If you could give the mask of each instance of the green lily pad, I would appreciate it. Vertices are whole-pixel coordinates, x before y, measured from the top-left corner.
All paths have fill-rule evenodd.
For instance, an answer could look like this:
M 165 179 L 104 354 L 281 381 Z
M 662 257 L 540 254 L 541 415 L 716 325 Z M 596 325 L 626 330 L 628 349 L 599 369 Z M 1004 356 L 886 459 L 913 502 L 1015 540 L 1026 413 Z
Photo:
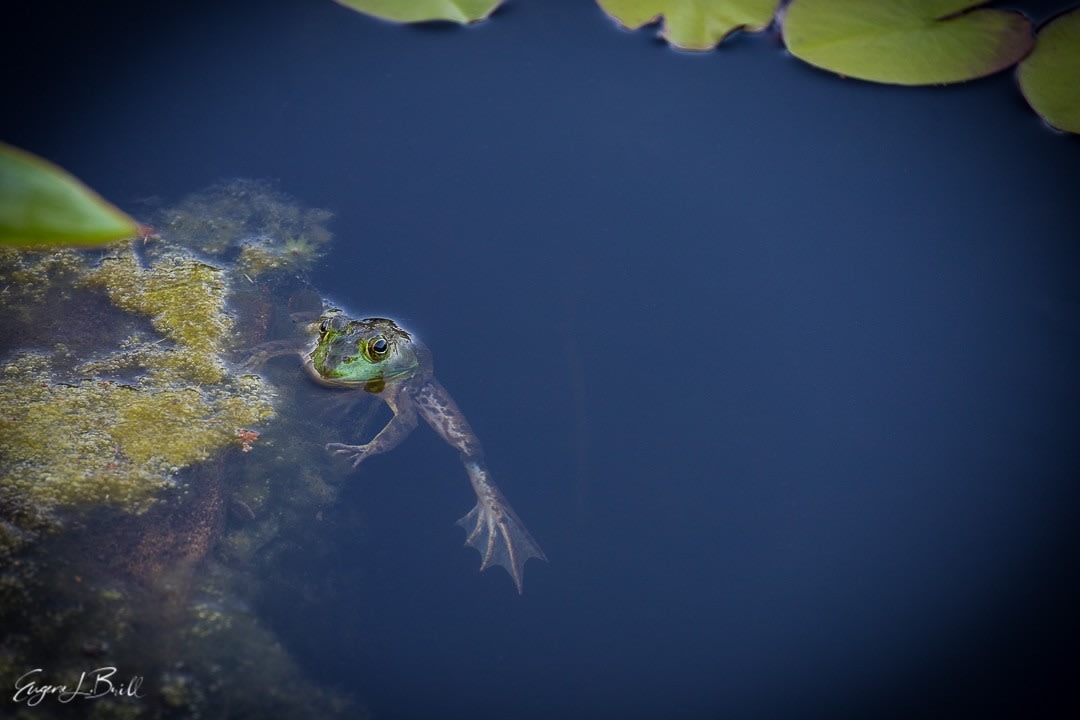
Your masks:
M 966 0 L 892 0 L 880 2 L 865 0 L 792 0 L 783 19 L 783 38 L 790 52 L 805 62 L 842 75 L 876 82 L 905 85 L 923 85 L 962 82 L 994 73 L 1015 64 L 1029 52 L 1034 42 L 1030 21 L 1018 12 L 974 8 L 985 3 Z
M 1022 92 L 1030 105 L 1047 123 L 1061 130 L 1080 134 L 1080 8 L 1076 8 L 1053 19 L 1040 29 L 1033 52 L 1019 65 L 1017 78 Z
M 704 51 L 712 49 L 728 35 L 739 29 L 757 33 L 767 28 L 775 14 L 780 0 L 597 0 L 600 7 L 621 25 L 631 30 L 635 30 L 664 18 L 664 26 L 660 36 L 679 49 Z
M 334 0 L 340 4 L 351 9 L 385 20 L 402 23 L 413 23 L 440 20 L 466 24 L 486 19 L 503 0 Z
M 136 221 L 106 201 L 69 173 L 41 158 L 0 142 L 0 245 L 17 246 L 78 245 L 96 245 L 134 237 L 140 231 Z

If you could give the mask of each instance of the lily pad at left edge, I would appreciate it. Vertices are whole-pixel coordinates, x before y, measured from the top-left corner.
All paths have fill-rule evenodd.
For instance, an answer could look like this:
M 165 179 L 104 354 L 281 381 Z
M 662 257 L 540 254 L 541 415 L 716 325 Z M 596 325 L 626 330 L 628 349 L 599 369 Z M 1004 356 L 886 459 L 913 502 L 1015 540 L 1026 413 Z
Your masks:
M 402 23 L 414 23 L 439 20 L 467 24 L 486 19 L 503 0 L 334 0 L 340 4 L 351 9 L 385 20 Z
M 782 22 L 784 42 L 791 53 L 805 62 L 841 75 L 881 83 L 907 85 L 925 85 L 963 82 L 995 73 L 1011 66 L 1028 54 L 1034 42 L 1030 21 L 1020 13 L 979 7 L 983 2 L 968 0 L 791 0 Z
M 98 245 L 134 237 L 138 234 L 139 227 L 136 221 L 105 200 L 75 177 L 44 159 L 0 142 L 0 245 L 27 247 L 61 245 Z
M 1024 96 L 1035 111 L 1048 123 L 1058 129 L 1073 133 L 1080 133 L 1080 8 L 1076 8 L 1049 21 L 1038 33 L 1035 49 L 1019 66 L 1017 73 L 1018 82 Z
M 598 5 L 622 26 L 634 30 L 658 21 L 663 16 L 664 25 L 660 35 L 673 46 L 685 50 L 705 51 L 713 48 L 727 36 L 738 29 L 756 33 L 765 30 L 770 24 L 779 4 L 779 0 L 597 0 Z

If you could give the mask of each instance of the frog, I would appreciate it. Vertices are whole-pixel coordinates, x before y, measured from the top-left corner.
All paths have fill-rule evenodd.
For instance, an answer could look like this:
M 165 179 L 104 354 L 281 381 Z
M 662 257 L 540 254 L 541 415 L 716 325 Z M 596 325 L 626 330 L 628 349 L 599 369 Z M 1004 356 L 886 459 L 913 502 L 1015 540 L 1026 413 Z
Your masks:
M 378 317 L 355 319 L 336 307 L 327 306 L 315 321 L 304 323 L 306 340 L 298 350 L 308 377 L 321 386 L 378 397 L 393 413 L 387 423 L 367 443 L 353 444 L 339 442 L 326 444 L 326 450 L 347 460 L 354 471 L 367 459 L 397 448 L 424 419 L 446 444 L 457 450 L 476 498 L 476 505 L 456 523 L 466 531 L 466 546 L 475 548 L 481 555 L 481 571 L 497 565 L 507 570 L 519 594 L 523 593 L 524 564 L 532 557 L 547 562 L 546 556 L 492 479 L 479 438 L 451 395 L 435 377 L 431 352 L 418 337 L 390 319 Z M 255 366 L 274 356 L 297 353 L 296 343 L 267 343 L 254 354 L 248 364 Z

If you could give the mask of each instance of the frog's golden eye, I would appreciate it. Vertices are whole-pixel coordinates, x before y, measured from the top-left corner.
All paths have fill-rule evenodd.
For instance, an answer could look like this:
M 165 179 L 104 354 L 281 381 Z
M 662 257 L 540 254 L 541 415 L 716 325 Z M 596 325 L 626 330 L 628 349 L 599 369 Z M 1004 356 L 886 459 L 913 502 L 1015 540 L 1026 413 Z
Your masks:
M 382 337 L 378 337 L 369 344 L 370 351 L 373 357 L 378 358 L 385 356 L 389 349 L 388 341 Z

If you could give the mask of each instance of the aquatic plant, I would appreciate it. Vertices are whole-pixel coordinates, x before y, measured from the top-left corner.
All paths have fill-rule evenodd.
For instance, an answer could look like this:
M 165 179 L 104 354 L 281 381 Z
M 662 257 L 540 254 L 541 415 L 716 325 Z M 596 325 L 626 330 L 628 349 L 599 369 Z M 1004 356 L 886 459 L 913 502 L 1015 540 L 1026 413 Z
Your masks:
M 763 31 L 770 25 L 781 0 L 729 0 L 725 2 L 708 2 L 680 0 L 597 0 L 598 5 L 621 25 L 632 31 L 658 21 L 662 17 L 664 21 L 660 36 L 675 47 L 685 50 L 702 51 L 712 49 L 726 37 L 738 30 L 755 33 Z
M 1078 8 L 1048 22 L 1035 37 L 1030 21 L 1019 12 L 983 7 L 985 0 L 897 0 L 890 2 L 867 2 L 863 0 L 687 0 L 595 0 L 601 9 L 622 27 L 631 30 L 661 22 L 660 36 L 674 47 L 690 51 L 710 51 L 736 31 L 759 34 L 776 22 L 789 53 L 802 61 L 846 77 L 888 84 L 933 85 L 962 82 L 989 75 L 1021 63 L 1018 80 L 1028 104 L 1053 127 L 1070 132 L 1080 132 L 1080 24 Z M 432 0 L 404 5 L 386 0 L 337 0 L 340 4 L 381 19 L 411 23 L 448 19 L 465 25 L 488 17 L 500 3 L 480 0 Z
M 33 154 L 0 142 L 0 245 L 18 246 L 79 245 L 98 245 L 134 237 L 140 227 L 133 219 L 106 201 L 66 171 Z
M 340 4 L 358 11 L 397 22 L 416 22 L 442 20 L 465 24 L 476 22 L 487 17 L 501 4 L 502 0 L 412 0 L 408 3 L 397 0 L 336 0 Z
M 1053 18 L 1040 29 L 1035 50 L 1018 66 L 1017 79 L 1021 90 L 1031 107 L 1051 125 L 1061 130 L 1080 134 L 1080 7 L 1070 11 Z
M 849 77 L 883 83 L 906 85 L 931 85 L 962 82 L 994 73 L 1014 65 L 1029 53 L 1034 43 L 1031 23 L 1019 12 L 975 7 L 984 3 L 967 0 L 904 0 L 900 2 L 872 3 L 849 0 L 796 0 L 788 6 L 783 21 L 783 41 L 793 55 L 810 64 Z

